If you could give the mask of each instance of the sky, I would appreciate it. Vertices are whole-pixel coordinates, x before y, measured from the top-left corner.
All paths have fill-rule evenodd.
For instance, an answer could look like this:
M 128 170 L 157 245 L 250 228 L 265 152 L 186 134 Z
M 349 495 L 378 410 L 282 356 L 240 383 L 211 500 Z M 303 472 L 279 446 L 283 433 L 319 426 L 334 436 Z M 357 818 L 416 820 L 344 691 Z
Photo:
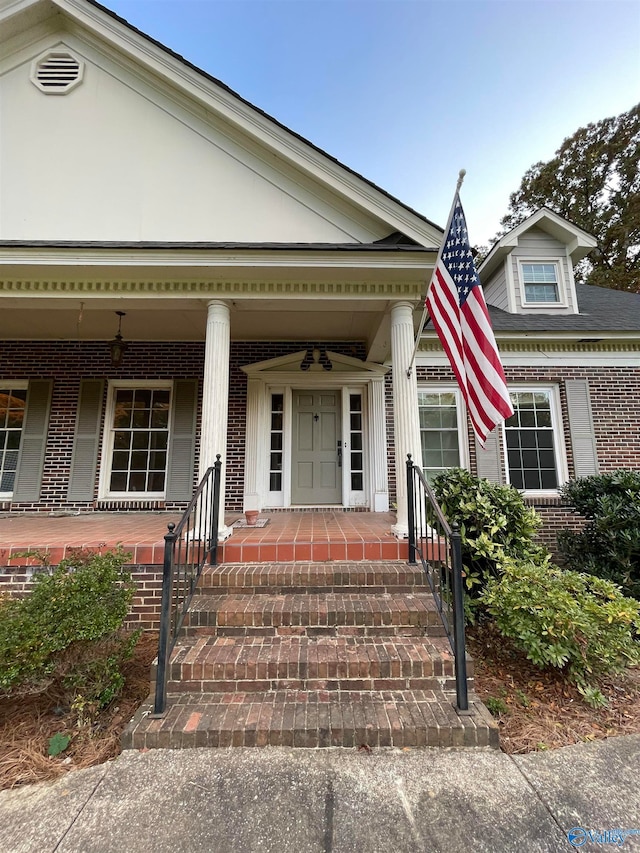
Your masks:
M 461 193 L 472 245 L 489 244 L 498 230 L 501 217 L 507 213 L 510 193 L 517 189 L 526 170 L 536 162 L 549 160 L 567 136 L 589 123 L 624 112 L 640 101 L 640 0 L 313 0 L 101 0 L 108 8 L 230 87 L 244 98 L 442 227 L 446 224 L 460 168 L 467 169 Z

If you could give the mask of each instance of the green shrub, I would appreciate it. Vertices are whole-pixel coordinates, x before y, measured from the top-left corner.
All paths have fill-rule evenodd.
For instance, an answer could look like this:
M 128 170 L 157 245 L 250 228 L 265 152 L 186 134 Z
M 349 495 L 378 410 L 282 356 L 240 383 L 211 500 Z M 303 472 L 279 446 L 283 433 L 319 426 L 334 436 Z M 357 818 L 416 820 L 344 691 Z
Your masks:
M 464 469 L 451 469 L 435 477 L 433 488 L 445 516 L 450 523 L 456 522 L 460 526 L 463 564 L 467 589 L 472 596 L 478 596 L 489 577 L 500 576 L 505 559 L 528 561 L 542 564 L 549 560 L 549 554 L 544 547 L 533 541 L 542 521 L 533 508 L 527 507 L 520 492 L 511 486 L 494 484 L 487 480 L 473 476 Z
M 100 554 L 77 550 L 50 573 L 41 573 L 35 577 L 32 590 L 25 598 L 5 600 L 0 603 L 0 691 L 6 693 L 35 692 L 55 683 L 76 702 L 96 709 L 109 702 L 122 686 L 121 663 L 131 652 L 137 636 L 125 635 L 122 629 L 135 589 L 129 573 L 122 568 L 131 555 L 119 549 Z
M 596 475 L 570 481 L 559 492 L 571 506 L 588 520 L 583 532 L 577 533 L 567 529 L 558 535 L 559 550 L 570 569 L 586 572 L 618 583 L 625 593 L 640 599 L 640 471 L 620 470 L 604 475 Z
M 549 565 L 521 564 L 508 561 L 503 566 L 503 577 L 489 579 L 482 595 L 483 601 L 501 633 L 512 640 L 539 667 L 552 666 L 562 670 L 580 687 L 587 700 L 597 701 L 596 691 L 589 686 L 597 677 L 622 671 L 628 666 L 640 663 L 640 648 L 633 635 L 640 627 L 640 603 L 623 595 L 618 587 L 608 581 L 585 574 L 564 570 Z

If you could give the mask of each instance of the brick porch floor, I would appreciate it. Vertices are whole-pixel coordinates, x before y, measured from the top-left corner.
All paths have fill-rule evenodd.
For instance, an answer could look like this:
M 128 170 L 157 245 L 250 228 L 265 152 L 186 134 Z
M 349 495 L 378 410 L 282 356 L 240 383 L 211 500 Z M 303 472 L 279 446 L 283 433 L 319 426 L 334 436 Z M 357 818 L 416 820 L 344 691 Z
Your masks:
M 219 562 L 232 563 L 346 560 L 407 560 L 407 543 L 396 539 L 390 532 L 396 517 L 390 513 L 288 512 L 263 513 L 260 518 L 269 518 L 265 527 L 235 527 L 233 534 L 220 548 Z M 132 554 L 132 563 L 141 565 L 162 564 L 165 535 L 168 522 L 178 523 L 180 515 L 164 513 L 118 513 L 96 512 L 72 516 L 52 516 L 41 514 L 6 514 L 0 517 L 0 565 L 22 565 L 28 562 L 25 558 L 12 556 L 26 550 L 48 551 L 51 563 L 59 562 L 70 547 L 113 547 L 119 543 Z M 227 514 L 225 521 L 230 526 L 244 518 L 240 512 Z

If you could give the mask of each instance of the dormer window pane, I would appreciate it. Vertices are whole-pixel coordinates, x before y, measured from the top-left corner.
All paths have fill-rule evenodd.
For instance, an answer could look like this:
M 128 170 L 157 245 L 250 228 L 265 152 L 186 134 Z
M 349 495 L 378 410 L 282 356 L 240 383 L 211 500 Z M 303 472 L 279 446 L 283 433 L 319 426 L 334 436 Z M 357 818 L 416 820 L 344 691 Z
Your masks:
M 525 302 L 530 303 L 557 303 L 559 299 L 557 268 L 555 263 L 522 263 L 522 270 L 525 293 Z

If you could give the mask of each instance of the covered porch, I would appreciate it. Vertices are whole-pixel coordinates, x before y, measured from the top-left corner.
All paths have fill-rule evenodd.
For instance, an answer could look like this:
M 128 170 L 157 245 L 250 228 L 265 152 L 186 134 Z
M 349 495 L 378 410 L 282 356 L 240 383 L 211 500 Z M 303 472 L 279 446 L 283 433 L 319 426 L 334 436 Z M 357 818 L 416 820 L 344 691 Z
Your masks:
M 312 561 L 359 561 L 364 560 L 407 561 L 407 542 L 392 535 L 391 528 L 395 520 L 395 513 L 327 511 L 266 511 L 260 515 L 256 526 L 247 526 L 242 512 L 225 513 L 225 525 L 233 533 L 219 548 L 219 562 L 234 563 Z M 47 554 L 48 563 L 55 565 L 74 548 L 107 549 L 120 545 L 132 554 L 131 563 L 137 566 L 159 566 L 163 563 L 164 539 L 168 523 L 180 521 L 180 514 L 160 512 L 92 512 L 69 516 L 56 516 L 40 514 L 4 514 L 0 516 L 0 567 L 14 567 L 40 564 L 40 557 L 29 558 L 17 555 L 30 551 Z

